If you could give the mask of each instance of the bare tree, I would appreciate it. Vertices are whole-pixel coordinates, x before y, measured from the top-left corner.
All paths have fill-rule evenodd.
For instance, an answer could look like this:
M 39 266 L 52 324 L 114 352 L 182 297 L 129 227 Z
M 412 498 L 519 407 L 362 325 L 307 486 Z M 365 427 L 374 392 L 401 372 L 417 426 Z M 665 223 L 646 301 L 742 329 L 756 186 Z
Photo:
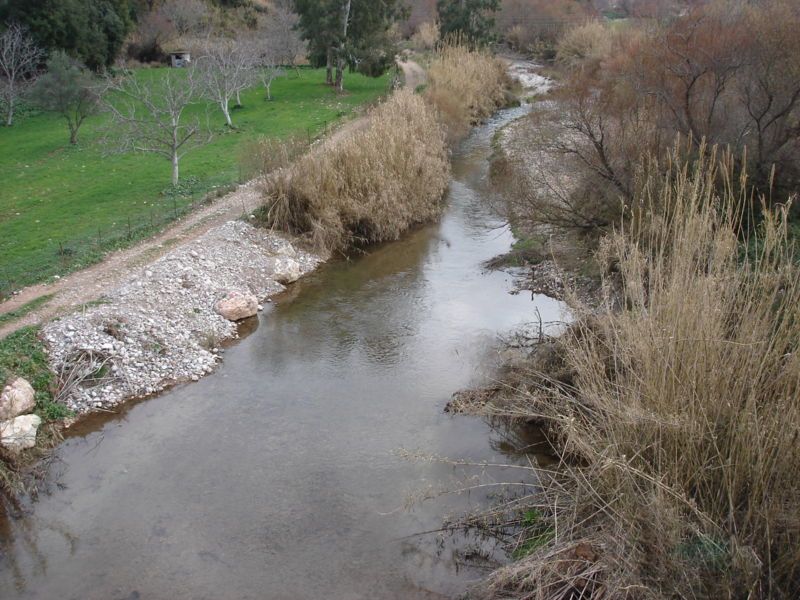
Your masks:
M 244 42 L 258 77 L 264 86 L 267 100 L 272 100 L 271 85 L 276 78 L 286 74 L 284 67 L 295 67 L 297 58 L 305 49 L 305 44 L 297 32 L 293 30 L 298 20 L 297 15 L 279 5 L 272 7 L 268 16 L 259 19 L 258 25 L 251 35 Z
M 189 150 L 208 143 L 211 138 L 208 128 L 203 126 L 199 118 L 187 118 L 184 114 L 188 106 L 198 98 L 198 83 L 191 70 L 167 71 L 163 78 L 139 80 L 130 72 L 120 78 L 108 80 L 103 102 L 112 116 L 112 122 L 106 134 L 106 143 L 117 151 L 133 151 L 160 155 L 171 161 L 173 186 L 179 183 L 179 161 Z
M 178 36 L 200 33 L 208 24 L 211 18 L 211 12 L 208 4 L 202 0 L 166 0 L 158 10 L 173 26 Z
M 230 111 L 230 101 L 236 97 L 237 105 L 241 105 L 240 98 L 241 92 L 252 86 L 256 76 L 255 64 L 250 45 L 236 40 L 220 38 L 209 38 L 203 45 L 193 68 L 200 86 L 200 91 L 205 98 L 218 104 L 229 127 L 233 127 Z
M 299 21 L 299 16 L 288 8 L 276 3 L 270 10 L 267 17 L 259 23 L 258 34 L 264 38 L 265 43 L 270 50 L 276 64 L 282 66 L 296 68 L 297 58 L 306 54 L 306 44 L 297 29 Z
M 13 23 L 0 36 L 0 98 L 4 103 L 6 112 L 5 121 L 7 126 L 12 126 L 16 103 L 24 91 L 34 81 L 38 67 L 44 55 L 43 51 L 38 48 L 26 29 L 18 24 Z
M 280 53 L 275 51 L 271 38 L 262 36 L 257 33 L 245 42 L 252 60 L 254 72 L 265 88 L 266 100 L 272 100 L 271 85 L 275 79 L 285 74 L 285 70 L 281 67 Z

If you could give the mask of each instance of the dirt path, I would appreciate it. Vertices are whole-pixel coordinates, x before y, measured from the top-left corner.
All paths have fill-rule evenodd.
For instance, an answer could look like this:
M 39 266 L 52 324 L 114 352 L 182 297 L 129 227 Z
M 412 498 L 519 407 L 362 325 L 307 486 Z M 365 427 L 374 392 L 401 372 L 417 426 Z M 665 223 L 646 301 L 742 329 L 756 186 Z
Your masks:
M 427 84 L 427 75 L 424 69 L 417 63 L 411 60 L 399 60 L 398 63 L 404 74 L 405 86 L 415 91 L 419 86 Z
M 0 304 L 0 314 L 11 312 L 42 296 L 53 295 L 52 299 L 28 314 L 0 327 L 0 339 L 25 326 L 40 324 L 72 311 L 84 304 L 100 299 L 104 294 L 117 286 L 134 269 L 154 261 L 175 247 L 196 239 L 214 227 L 249 214 L 259 206 L 261 199 L 258 189 L 258 181 L 254 180 L 242 185 L 236 190 L 211 204 L 177 220 L 160 233 L 128 248 L 109 253 L 101 262 L 53 281 L 30 286 L 21 290 L 10 299 Z M 336 144 L 346 137 L 366 126 L 369 118 L 362 116 L 345 123 L 327 137 L 325 145 Z M 413 61 L 399 63 L 405 75 L 407 87 L 414 89 L 425 80 L 425 71 Z

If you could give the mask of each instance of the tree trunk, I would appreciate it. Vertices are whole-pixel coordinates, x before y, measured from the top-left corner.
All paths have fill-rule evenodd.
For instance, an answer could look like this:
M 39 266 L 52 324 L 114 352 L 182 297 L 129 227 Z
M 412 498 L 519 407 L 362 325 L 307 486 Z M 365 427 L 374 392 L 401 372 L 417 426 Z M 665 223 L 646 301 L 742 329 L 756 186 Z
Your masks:
M 72 145 L 76 145 L 77 143 L 77 137 L 78 131 L 77 127 L 70 126 L 70 144 Z
M 236 106 L 238 107 L 242 107 L 242 105 L 240 95 L 240 90 L 237 90 L 236 95 Z
M 8 102 L 6 118 L 6 126 L 11 127 L 13 123 L 14 105 L 14 101 L 13 97 L 9 97 Z
M 221 108 L 225 117 L 227 125 L 233 129 L 233 126 L 230 114 L 229 107 L 227 98 L 220 103 Z
M 332 46 L 328 46 L 326 53 L 326 85 L 334 85 L 333 74 L 333 50 Z
M 345 64 L 343 53 L 337 58 L 335 86 L 336 91 L 340 93 L 344 91 L 343 85 L 343 81 Z
M 344 92 L 343 84 L 345 61 L 345 53 L 347 36 L 351 6 L 351 0 L 347 0 L 342 7 L 341 16 L 341 25 L 342 29 L 340 42 L 337 51 L 337 67 L 335 87 L 338 93 Z
M 172 183 L 173 187 L 177 186 L 179 182 L 179 159 L 177 151 L 173 151 L 172 158 Z

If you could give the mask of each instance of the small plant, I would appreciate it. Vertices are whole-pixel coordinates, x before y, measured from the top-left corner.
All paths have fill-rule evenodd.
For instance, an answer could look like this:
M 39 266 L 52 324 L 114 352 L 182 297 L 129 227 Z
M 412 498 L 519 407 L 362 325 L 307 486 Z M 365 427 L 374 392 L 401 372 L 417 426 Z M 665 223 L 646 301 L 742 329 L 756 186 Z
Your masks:
M 118 340 L 125 340 L 127 324 L 123 318 L 112 318 L 105 323 L 102 330 L 108 335 Z
M 185 177 L 179 181 L 177 185 L 172 186 L 161 191 L 161 195 L 166 198 L 172 199 L 185 198 L 190 198 L 200 191 L 202 187 L 200 180 L 197 177 L 191 176 L 189 177 Z
M 555 536 L 555 530 L 546 520 L 543 514 L 537 509 L 531 509 L 526 511 L 523 515 L 521 524 L 523 528 L 519 542 L 512 552 L 512 558 L 518 560 L 528 556 L 536 551 L 552 542 Z

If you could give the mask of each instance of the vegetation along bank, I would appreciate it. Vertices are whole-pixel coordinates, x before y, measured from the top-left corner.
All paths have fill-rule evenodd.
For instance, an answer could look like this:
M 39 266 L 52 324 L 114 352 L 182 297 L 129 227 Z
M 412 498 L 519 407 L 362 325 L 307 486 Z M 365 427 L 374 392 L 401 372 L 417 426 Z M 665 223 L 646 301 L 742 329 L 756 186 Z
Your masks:
M 508 217 L 520 240 L 506 262 L 529 265 L 532 287 L 569 301 L 575 322 L 559 337 L 539 336 L 532 348 L 519 350 L 493 386 L 458 394 L 450 408 L 545 430 L 552 450 L 551 464 L 532 464 L 523 493 L 516 482 L 489 511 L 469 515 L 462 524 L 498 534 L 512 557 L 474 595 L 487 598 L 795 598 L 799 592 L 800 492 L 793 468 L 800 456 L 800 372 L 797 368 L 797 171 L 798 65 L 789 32 L 800 24 L 800 13 L 793 3 L 779 1 L 745 5 L 721 1 L 630 21 L 591 20 L 566 29 L 554 46 L 555 62 L 546 69 L 558 82 L 551 92 L 535 99 L 532 112 L 499 135 L 492 177 L 506 194 Z

